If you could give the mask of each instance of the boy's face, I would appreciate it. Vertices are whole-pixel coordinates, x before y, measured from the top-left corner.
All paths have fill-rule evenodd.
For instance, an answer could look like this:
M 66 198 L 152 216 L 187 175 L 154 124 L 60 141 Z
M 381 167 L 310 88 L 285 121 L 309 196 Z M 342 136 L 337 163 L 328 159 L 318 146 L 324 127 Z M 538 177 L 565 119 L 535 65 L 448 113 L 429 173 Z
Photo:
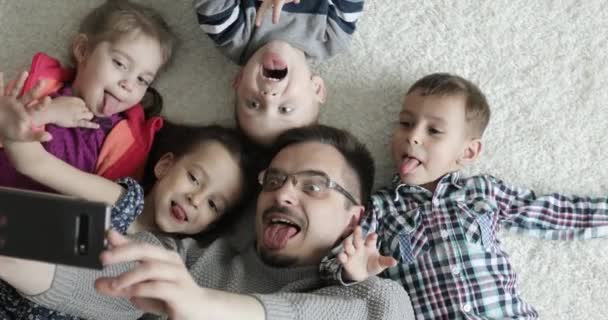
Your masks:
M 437 180 L 449 172 L 456 171 L 476 158 L 481 148 L 481 141 L 469 137 L 465 113 L 465 98 L 461 95 L 438 95 L 422 96 L 418 89 L 405 96 L 403 107 L 399 115 L 399 125 L 393 132 L 392 145 L 392 155 L 403 183 L 422 186 L 434 192 Z
M 272 41 L 256 51 L 239 73 L 234 83 L 237 98 L 235 112 L 240 127 L 247 136 L 256 142 L 263 145 L 270 145 L 277 136 L 288 129 L 305 126 L 317 122 L 320 104 L 325 101 L 325 89 L 323 81 L 320 77 L 312 74 L 303 52 L 282 41 Z

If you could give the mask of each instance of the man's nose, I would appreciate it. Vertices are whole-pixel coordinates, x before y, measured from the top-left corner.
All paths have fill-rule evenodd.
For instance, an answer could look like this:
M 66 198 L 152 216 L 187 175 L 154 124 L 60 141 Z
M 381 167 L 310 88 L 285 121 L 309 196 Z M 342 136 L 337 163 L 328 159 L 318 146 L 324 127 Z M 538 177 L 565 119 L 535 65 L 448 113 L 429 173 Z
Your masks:
M 276 198 L 280 205 L 289 206 L 294 206 L 299 203 L 298 196 L 298 190 L 291 179 L 287 179 L 284 184 L 280 188 L 275 191 Z

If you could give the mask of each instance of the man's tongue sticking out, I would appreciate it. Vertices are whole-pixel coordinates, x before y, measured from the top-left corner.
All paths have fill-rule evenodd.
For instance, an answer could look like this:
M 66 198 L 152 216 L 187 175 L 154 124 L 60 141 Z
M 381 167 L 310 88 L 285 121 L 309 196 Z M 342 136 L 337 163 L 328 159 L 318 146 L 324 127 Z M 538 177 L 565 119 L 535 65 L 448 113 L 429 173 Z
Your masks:
M 264 233 L 263 241 L 266 247 L 270 249 L 277 250 L 283 249 L 287 245 L 287 241 L 299 231 L 295 227 L 287 224 L 279 223 L 274 223 L 267 226 Z

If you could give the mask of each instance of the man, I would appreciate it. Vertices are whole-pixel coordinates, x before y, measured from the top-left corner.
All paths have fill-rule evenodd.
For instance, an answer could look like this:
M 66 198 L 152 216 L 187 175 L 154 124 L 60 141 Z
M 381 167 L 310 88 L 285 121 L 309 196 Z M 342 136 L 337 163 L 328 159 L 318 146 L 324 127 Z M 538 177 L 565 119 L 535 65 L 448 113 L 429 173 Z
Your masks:
M 41 275 L 33 282 L 20 275 L 13 264 L 13 272 L 0 271 L 1 277 L 39 304 L 81 317 L 96 319 L 137 319 L 143 311 L 167 315 L 173 319 L 402 319 L 414 318 L 405 290 L 394 283 L 374 277 L 350 287 L 336 286 L 324 287 L 318 276 L 318 264 L 331 248 L 347 236 L 358 223 L 370 194 L 374 174 L 373 161 L 367 149 L 347 132 L 324 126 L 313 126 L 288 131 L 278 139 L 275 156 L 268 167 L 259 177 L 262 188 L 257 201 L 255 221 L 255 241 L 248 235 L 252 225 L 242 224 L 233 234 L 237 237 L 223 236 L 204 247 L 192 239 L 177 240 L 141 232 L 137 237 L 138 242 L 132 242 L 114 232 L 108 235 L 113 248 L 100 256 L 106 268 L 101 271 L 87 270 L 63 266 L 51 266 L 18 260 L 19 267 Z M 0 260 L 0 270 L 8 263 Z M 162 249 L 160 244 L 175 251 Z M 97 293 L 92 286 L 94 280 Z

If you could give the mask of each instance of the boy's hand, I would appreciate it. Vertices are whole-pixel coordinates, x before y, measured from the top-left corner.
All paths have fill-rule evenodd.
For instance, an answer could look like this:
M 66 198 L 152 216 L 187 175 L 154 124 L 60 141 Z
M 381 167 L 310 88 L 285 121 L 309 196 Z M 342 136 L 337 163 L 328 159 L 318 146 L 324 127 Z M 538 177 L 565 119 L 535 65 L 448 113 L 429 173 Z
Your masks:
M 52 99 L 49 108 L 46 108 L 44 118 L 47 120 L 39 124 L 52 123 L 59 126 L 68 128 L 75 127 L 79 127 L 96 129 L 100 127 L 98 124 L 90 121 L 94 116 L 93 114 L 85 104 L 83 100 L 77 97 L 66 97 L 63 96 Z
M 3 140 L 24 141 L 40 141 L 42 142 L 51 140 L 51 136 L 48 132 L 32 130 L 33 126 L 33 121 L 25 106 L 36 100 L 35 98 L 42 87 L 40 82 L 33 88 L 20 98 L 18 96 L 28 76 L 27 72 L 21 73 L 14 86 L 9 90 L 5 91 L 3 74 L 0 72 L 0 93 L 4 93 L 0 98 L 0 135 Z M 44 109 L 51 99 L 45 98 L 33 107 L 35 112 Z
M 338 260 L 342 265 L 344 270 L 343 279 L 350 281 L 362 281 L 370 277 L 378 274 L 387 268 L 395 266 L 397 262 L 393 257 L 380 255 L 376 245 L 377 233 L 369 233 L 364 241 L 361 227 L 356 227 L 353 233 L 343 241 L 343 251 L 337 256 Z
M 282 8 L 284 4 L 292 2 L 296 4 L 299 4 L 301 0 L 258 0 L 263 2 L 259 8 L 256 14 L 256 19 L 255 24 L 257 27 L 261 26 L 264 15 L 269 8 L 272 7 L 273 13 L 272 19 L 273 25 L 279 22 L 280 15 Z

